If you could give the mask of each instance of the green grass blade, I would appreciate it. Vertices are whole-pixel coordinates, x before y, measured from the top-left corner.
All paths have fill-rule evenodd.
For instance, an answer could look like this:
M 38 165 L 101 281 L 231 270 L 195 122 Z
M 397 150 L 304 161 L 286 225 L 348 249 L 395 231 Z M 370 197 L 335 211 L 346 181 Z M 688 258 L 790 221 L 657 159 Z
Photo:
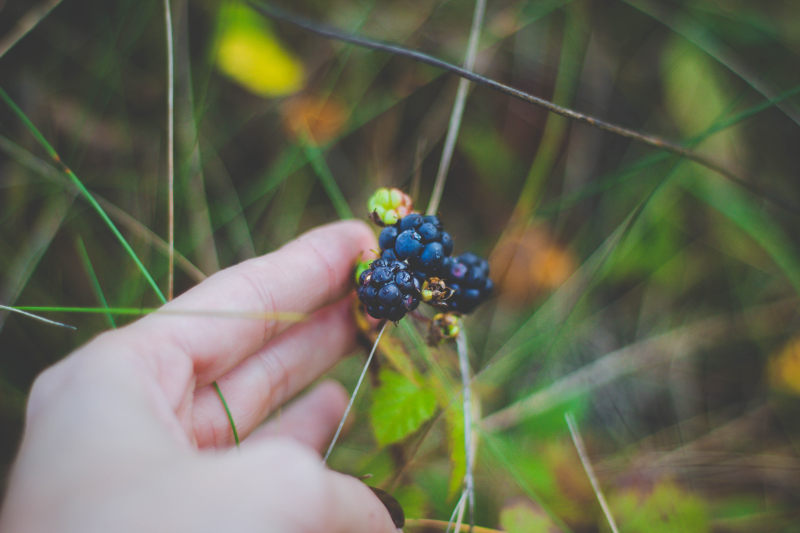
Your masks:
M 314 170 L 335 208 L 339 217 L 344 219 L 353 218 L 355 217 L 347 202 L 341 190 L 335 180 L 319 148 L 309 140 L 301 141 L 304 150 Z
M 226 400 L 216 380 L 212 384 L 222 404 L 229 422 L 232 432 L 234 439 L 235 445 L 238 447 L 240 444 L 240 440 L 236 426 L 233 417 Z
M 596 180 L 577 191 L 558 198 L 538 208 L 536 212 L 538 216 L 546 216 L 555 214 L 578 205 L 583 201 L 624 183 L 636 177 L 639 173 L 656 164 L 667 160 L 672 155 L 666 152 L 658 152 L 641 158 L 622 169 L 600 177 Z M 686 145 L 691 147 L 709 138 L 715 134 L 734 126 L 764 111 L 776 106 L 782 102 L 800 93 L 800 84 L 768 100 L 765 100 L 726 119 L 714 124 L 701 134 L 686 141 Z
M 106 224 L 135 263 L 162 303 L 166 303 L 166 298 L 146 268 L 122 234 L 97 201 L 78 178 L 61 159 L 56 151 L 23 112 L 8 95 L 2 87 L 0 87 L 0 96 L 23 123 L 59 167 L 69 178 Z
M 98 278 L 94 269 L 83 241 L 79 236 L 76 241 L 76 245 L 78 249 L 79 254 L 91 283 L 96 296 L 100 302 L 104 309 L 108 309 L 109 307 Z M 108 312 L 105 315 L 111 328 L 115 329 L 117 326 L 112 313 Z
M 796 246 L 782 230 L 778 224 L 772 221 L 764 211 L 758 208 L 751 197 L 725 183 L 703 173 L 702 179 L 682 180 L 682 185 L 691 193 L 721 213 L 740 228 L 763 248 L 785 275 L 796 291 L 800 295 L 800 258 L 796 252 Z

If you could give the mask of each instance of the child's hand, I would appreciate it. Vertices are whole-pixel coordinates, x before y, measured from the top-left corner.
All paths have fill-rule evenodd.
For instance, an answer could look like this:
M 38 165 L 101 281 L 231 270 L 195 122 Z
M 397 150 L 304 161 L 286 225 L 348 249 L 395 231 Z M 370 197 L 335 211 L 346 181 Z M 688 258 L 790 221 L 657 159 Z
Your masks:
M 274 253 L 245 262 L 218 273 L 162 308 L 171 313 L 157 312 L 122 329 L 105 333 L 46 371 L 35 382 L 29 401 L 25 434 L 8 489 L 0 529 L 10 532 L 167 532 L 320 532 L 375 533 L 396 531 L 383 505 L 361 481 L 326 469 L 317 452 L 327 444 L 346 405 L 347 394 L 340 386 L 327 382 L 285 409 L 276 419 L 254 433 L 237 449 L 230 449 L 234 439 L 226 414 L 212 384 L 219 383 L 242 439 L 252 432 L 269 414 L 324 372 L 353 347 L 355 329 L 348 308 L 351 268 L 359 253 L 375 246 L 373 235 L 363 223 L 343 222 L 313 230 Z M 263 313 L 296 312 L 310 315 L 300 324 L 242 316 Z

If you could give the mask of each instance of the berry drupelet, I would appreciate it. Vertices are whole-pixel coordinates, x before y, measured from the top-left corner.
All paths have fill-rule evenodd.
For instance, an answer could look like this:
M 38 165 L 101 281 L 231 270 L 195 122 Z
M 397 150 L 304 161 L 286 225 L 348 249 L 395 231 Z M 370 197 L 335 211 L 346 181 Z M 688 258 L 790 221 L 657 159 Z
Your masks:
M 455 257 L 447 258 L 444 263 L 444 271 L 443 278 L 447 287 L 453 291 L 452 296 L 443 302 L 443 307 L 450 311 L 466 314 L 471 312 L 491 295 L 493 288 L 493 283 L 489 276 L 489 266 L 487 261 L 473 253 L 467 252 Z
M 408 264 L 402 261 L 383 259 L 376 259 L 359 276 L 358 296 L 366 307 L 368 314 L 375 318 L 392 320 L 396 322 L 403 318 L 407 312 L 413 310 L 420 304 L 420 281 L 412 275 Z

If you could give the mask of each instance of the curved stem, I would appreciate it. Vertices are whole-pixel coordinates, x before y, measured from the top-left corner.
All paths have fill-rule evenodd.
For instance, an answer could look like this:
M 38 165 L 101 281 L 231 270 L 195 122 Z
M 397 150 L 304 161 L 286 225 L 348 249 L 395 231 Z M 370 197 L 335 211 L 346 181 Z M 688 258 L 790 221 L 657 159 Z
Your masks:
M 171 300 L 174 293 L 174 233 L 175 229 L 174 218 L 174 59 L 172 22 L 170 0 L 164 0 L 165 21 L 167 60 L 167 165 L 168 199 L 168 285 L 167 298 Z

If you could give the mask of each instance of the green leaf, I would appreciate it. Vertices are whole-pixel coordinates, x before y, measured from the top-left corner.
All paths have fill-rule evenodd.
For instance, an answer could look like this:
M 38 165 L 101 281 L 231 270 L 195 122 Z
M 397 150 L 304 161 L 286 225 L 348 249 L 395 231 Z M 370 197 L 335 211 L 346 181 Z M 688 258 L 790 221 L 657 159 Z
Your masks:
M 528 502 L 519 502 L 503 508 L 500 513 L 500 522 L 502 529 L 508 533 L 552 533 L 560 530 L 545 512 Z
M 375 390 L 371 413 L 373 430 L 378 443 L 382 446 L 396 442 L 401 440 L 416 430 L 433 415 L 436 407 L 436 398 L 434 392 L 428 388 L 421 387 L 397 372 L 383 368 L 380 373 L 381 385 Z

